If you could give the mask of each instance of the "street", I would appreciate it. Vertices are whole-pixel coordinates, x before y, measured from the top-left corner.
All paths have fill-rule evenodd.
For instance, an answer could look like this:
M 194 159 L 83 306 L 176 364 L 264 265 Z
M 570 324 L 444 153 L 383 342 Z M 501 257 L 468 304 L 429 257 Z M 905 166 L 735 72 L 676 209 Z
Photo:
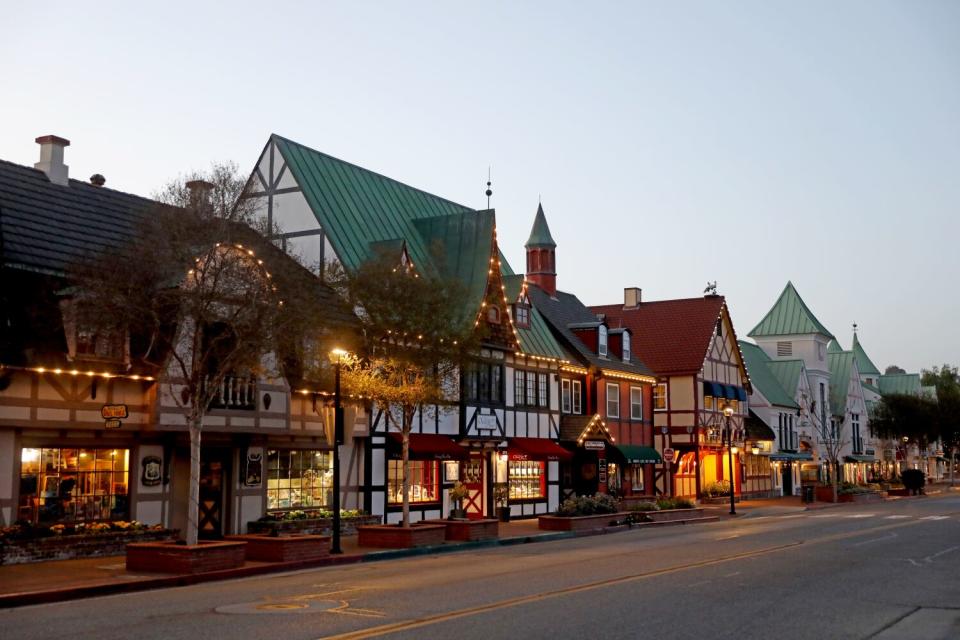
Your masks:
M 294 639 L 390 637 L 395 638 L 543 638 L 564 634 L 611 638 L 660 637 L 761 638 L 774 633 L 781 638 L 960 638 L 960 496 L 953 496 L 764 515 L 703 525 L 642 529 L 611 535 L 332 568 L 0 611 L 4 638 L 38 639 L 59 636 L 107 640 L 115 638 L 274 638 Z

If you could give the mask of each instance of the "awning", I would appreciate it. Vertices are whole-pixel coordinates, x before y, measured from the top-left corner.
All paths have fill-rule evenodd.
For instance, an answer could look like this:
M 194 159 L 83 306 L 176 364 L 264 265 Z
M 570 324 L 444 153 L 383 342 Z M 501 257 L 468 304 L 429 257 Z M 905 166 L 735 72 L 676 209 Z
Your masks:
M 747 402 L 747 394 L 745 389 L 741 387 L 735 387 L 737 394 L 737 399 L 742 402 Z
M 703 386 L 705 396 L 709 396 L 717 398 L 721 398 L 724 397 L 723 385 L 713 382 L 708 381 L 704 381 Z
M 737 399 L 737 392 L 735 387 L 731 385 L 723 385 L 724 397 L 728 399 Z
M 570 461 L 574 455 L 551 440 L 540 438 L 511 438 L 508 445 L 508 451 L 511 457 L 515 456 L 533 460 L 545 460 Z
M 779 452 L 770 455 L 769 458 L 772 461 L 812 461 L 812 453 L 795 453 Z
M 871 463 L 875 461 L 875 456 L 852 454 L 854 455 L 848 455 L 844 457 L 844 462 L 864 462 Z
M 616 447 L 623 455 L 628 464 L 657 464 L 662 462 L 661 456 L 654 448 L 636 445 L 617 445 Z
M 437 434 L 410 434 L 409 449 L 410 459 L 425 460 L 444 460 L 465 459 L 469 458 L 469 451 L 455 443 L 450 437 Z M 388 450 L 391 457 L 397 459 L 402 458 L 402 433 L 392 432 L 388 434 Z
M 747 439 L 751 441 L 774 441 L 776 437 L 772 429 L 751 409 L 745 421 L 745 428 Z

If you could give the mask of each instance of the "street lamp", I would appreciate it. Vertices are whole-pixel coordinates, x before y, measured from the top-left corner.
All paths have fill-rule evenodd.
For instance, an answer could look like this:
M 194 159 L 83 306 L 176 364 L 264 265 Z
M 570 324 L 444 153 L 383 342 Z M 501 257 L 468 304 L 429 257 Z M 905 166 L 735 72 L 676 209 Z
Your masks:
M 340 543 L 341 514 L 340 475 L 339 447 L 342 443 L 344 434 L 343 411 L 341 404 L 341 367 L 342 357 L 348 353 L 344 350 L 339 348 L 333 348 L 330 353 L 336 357 L 335 370 L 334 402 L 335 408 L 333 455 L 333 503 L 332 507 L 333 513 L 332 536 L 330 554 L 342 554 Z
M 724 405 L 723 412 L 725 419 L 728 448 L 728 461 L 730 488 L 730 515 L 736 515 L 735 504 L 735 483 L 733 463 L 733 431 L 731 423 L 731 418 L 734 411 L 731 404 L 728 402 Z

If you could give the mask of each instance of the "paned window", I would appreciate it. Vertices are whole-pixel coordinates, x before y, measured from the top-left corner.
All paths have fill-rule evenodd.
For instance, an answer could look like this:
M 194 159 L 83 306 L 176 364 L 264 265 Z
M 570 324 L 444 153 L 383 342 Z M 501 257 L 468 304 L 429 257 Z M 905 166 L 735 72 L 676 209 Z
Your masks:
M 518 370 L 514 370 L 514 392 L 515 396 L 514 401 L 515 406 L 525 406 L 525 371 L 517 369 Z
M 530 309 L 528 305 L 521 303 L 516 303 L 514 306 L 515 321 L 518 327 L 522 327 L 524 328 L 529 326 L 529 321 Z
M 654 387 L 653 394 L 654 411 L 663 411 L 667 409 L 667 383 L 659 383 Z
M 526 382 L 526 393 L 525 404 L 528 406 L 536 406 L 537 402 L 536 397 L 537 386 L 536 381 L 536 374 L 533 372 L 526 372 L 525 378 Z
M 548 374 L 544 373 L 537 373 L 538 385 L 538 401 L 537 403 L 539 407 L 547 407 L 549 399 L 548 392 Z
M 618 384 L 607 383 L 606 388 L 607 416 L 613 418 L 619 418 L 620 399 L 619 394 L 620 390 Z
M 631 417 L 632 420 L 643 420 L 643 387 L 632 387 L 630 389 Z
M 129 517 L 128 475 L 129 463 L 129 449 L 98 449 L 22 448 L 21 453 L 19 501 L 19 519 L 41 523 L 46 523 L 124 519 Z
M 518 369 L 514 371 L 515 377 L 514 382 L 515 402 L 515 406 L 525 406 L 534 407 L 541 406 L 546 407 L 548 403 L 548 374 L 521 370 Z
M 572 400 L 573 408 L 572 413 L 578 415 L 582 415 L 583 411 L 582 404 L 582 382 L 579 380 L 572 380 Z
M 409 503 L 417 503 L 438 502 L 440 498 L 438 461 L 426 461 L 410 460 L 409 465 Z M 391 505 L 403 504 L 403 461 L 390 459 L 388 466 L 388 498 Z
M 318 450 L 268 450 L 266 470 L 267 484 L 267 509 L 308 508 L 327 507 L 332 504 L 333 473 L 331 452 Z
M 541 461 L 517 460 L 510 460 L 509 465 L 509 500 L 539 499 L 546 496 L 546 482 L 545 463 Z
M 503 364 L 491 362 L 476 362 L 468 364 L 465 368 L 464 379 L 464 397 L 470 402 L 493 404 L 503 404 Z
M 606 356 L 608 352 L 608 331 L 605 325 L 601 324 L 598 328 L 598 354 L 601 356 Z
M 714 410 L 714 396 L 704 395 L 704 410 Z
M 622 358 L 624 362 L 629 362 L 631 359 L 631 339 L 629 331 L 624 331 L 622 335 L 622 341 L 623 346 L 622 348 L 623 356 Z
M 561 379 L 561 412 L 570 414 L 572 410 L 571 385 L 571 381 L 568 379 Z

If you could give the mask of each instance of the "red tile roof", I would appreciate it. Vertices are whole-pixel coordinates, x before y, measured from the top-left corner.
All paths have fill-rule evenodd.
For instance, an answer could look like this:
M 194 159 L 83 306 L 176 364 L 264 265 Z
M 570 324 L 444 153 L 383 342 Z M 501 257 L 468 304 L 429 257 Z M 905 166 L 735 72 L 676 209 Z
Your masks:
M 589 307 L 593 312 L 605 315 L 609 326 L 615 327 L 619 324 L 630 329 L 632 334 L 632 349 L 648 367 L 658 375 L 673 375 L 699 372 L 703 365 L 717 321 L 725 304 L 723 296 L 706 296 L 697 298 L 644 302 L 635 309 L 624 309 L 622 304 Z

